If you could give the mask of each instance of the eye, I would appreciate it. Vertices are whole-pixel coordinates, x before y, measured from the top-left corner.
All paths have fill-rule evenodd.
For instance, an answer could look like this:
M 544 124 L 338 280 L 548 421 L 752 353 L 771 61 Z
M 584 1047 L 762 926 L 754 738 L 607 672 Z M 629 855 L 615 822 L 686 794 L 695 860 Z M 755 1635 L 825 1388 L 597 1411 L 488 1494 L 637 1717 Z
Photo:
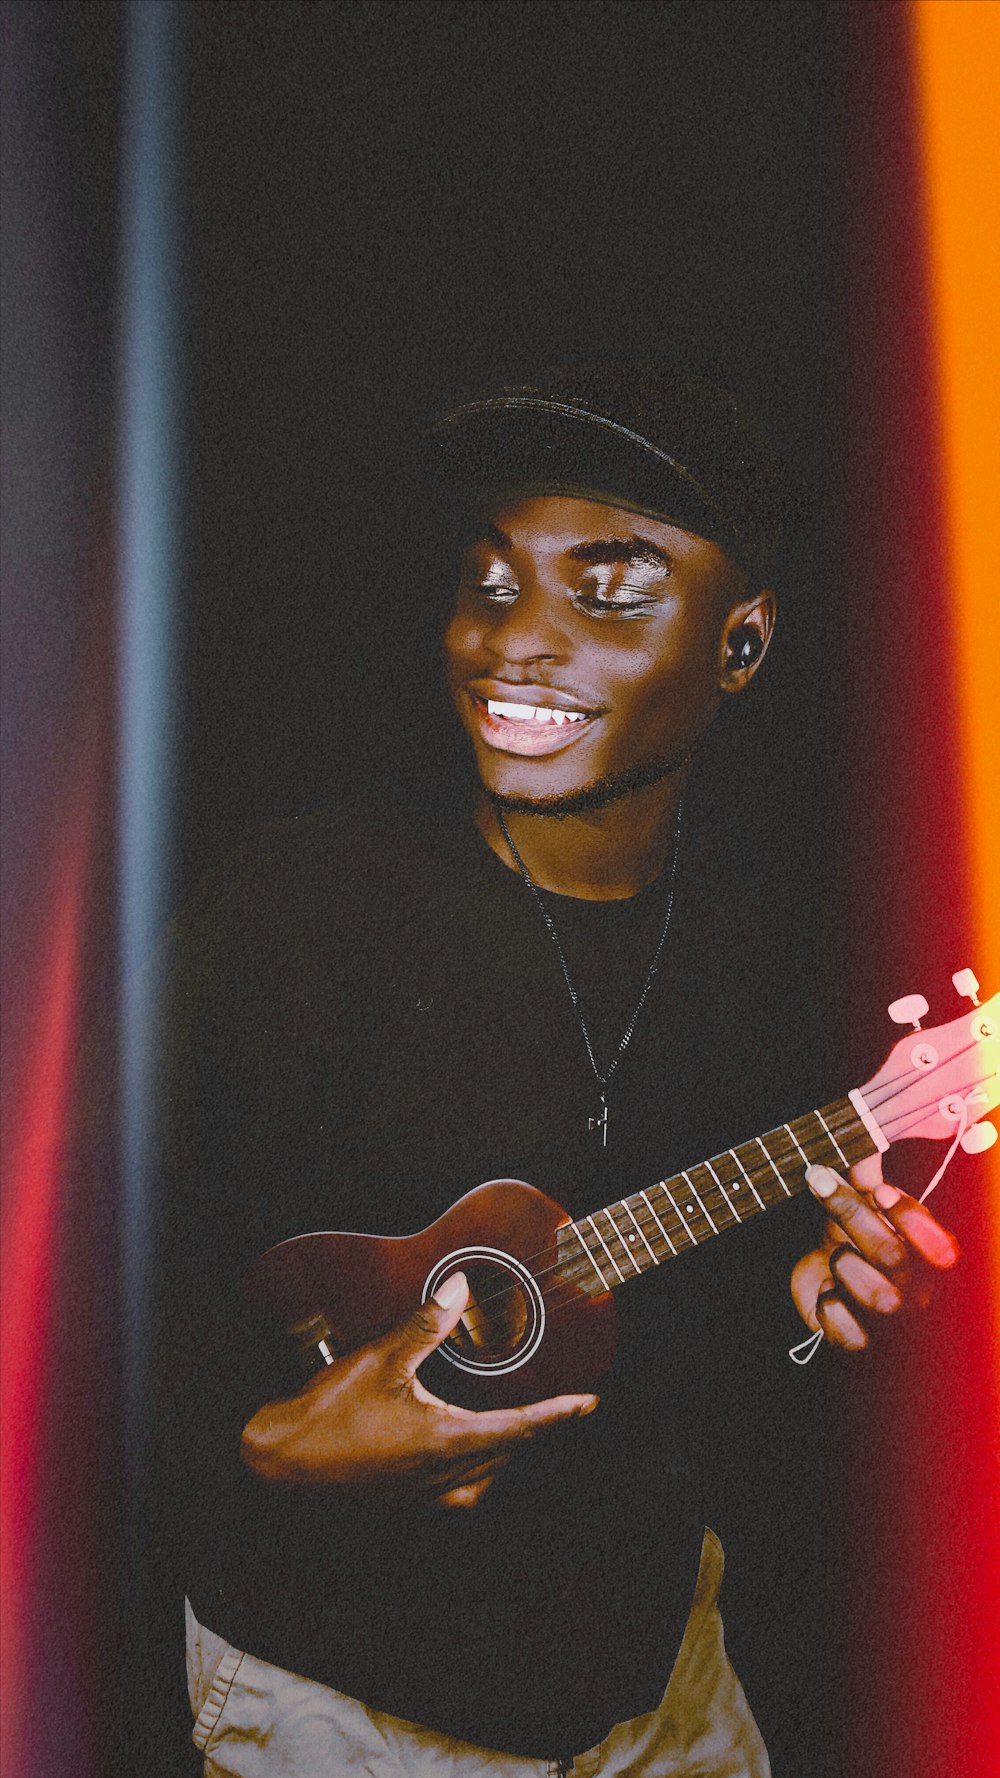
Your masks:
M 468 595 L 495 604 L 509 604 L 517 597 L 519 589 L 509 565 L 501 559 L 487 560 L 488 565 L 484 566 L 482 558 L 477 561 L 474 556 L 464 566 L 461 580 L 462 590 Z
M 504 580 L 487 579 L 482 581 L 475 581 L 471 583 L 473 592 L 490 603 L 510 604 L 518 595 L 519 589 L 515 583 Z
M 575 596 L 577 605 L 592 615 L 627 614 L 645 611 L 657 602 L 645 586 L 624 582 L 614 585 L 603 582 L 588 580 L 581 584 Z

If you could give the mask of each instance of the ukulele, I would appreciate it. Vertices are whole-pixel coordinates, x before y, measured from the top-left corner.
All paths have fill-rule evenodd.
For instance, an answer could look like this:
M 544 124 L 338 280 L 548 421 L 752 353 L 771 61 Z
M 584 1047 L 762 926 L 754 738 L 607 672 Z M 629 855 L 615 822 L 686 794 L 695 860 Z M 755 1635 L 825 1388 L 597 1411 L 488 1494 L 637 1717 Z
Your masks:
M 408 1237 L 318 1231 L 288 1239 L 269 1249 L 251 1268 L 242 1286 L 250 1300 L 290 1334 L 313 1369 L 384 1334 L 430 1297 L 449 1275 L 461 1270 L 469 1283 L 469 1303 L 453 1333 L 420 1369 L 437 1393 L 461 1405 L 509 1406 L 554 1395 L 589 1391 L 612 1364 L 616 1343 L 616 1310 L 612 1294 L 620 1285 L 793 1197 L 804 1188 L 806 1167 L 819 1162 L 841 1171 L 903 1139 L 950 1140 L 945 1166 L 958 1147 L 975 1154 L 997 1140 L 994 1125 L 979 1120 L 1000 1101 L 1000 993 L 981 1006 L 973 972 L 962 969 L 952 981 L 973 1006 L 945 1025 L 923 1030 L 927 1001 L 916 994 L 891 1003 L 889 1017 L 913 1028 L 894 1045 L 878 1073 L 846 1095 L 574 1221 L 555 1202 L 526 1182 L 495 1179 L 472 1189 L 428 1229 Z

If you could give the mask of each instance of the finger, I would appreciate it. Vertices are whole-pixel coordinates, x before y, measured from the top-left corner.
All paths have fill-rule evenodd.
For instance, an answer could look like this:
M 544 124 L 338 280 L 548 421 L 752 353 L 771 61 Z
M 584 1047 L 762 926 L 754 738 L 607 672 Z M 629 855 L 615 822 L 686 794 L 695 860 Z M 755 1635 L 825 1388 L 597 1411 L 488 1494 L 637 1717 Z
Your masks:
M 791 1275 L 790 1285 L 792 1297 L 799 1314 L 812 1331 L 818 1331 L 819 1325 L 816 1315 L 816 1302 L 820 1289 L 830 1284 L 830 1275 L 825 1252 L 813 1250 L 797 1262 Z
M 882 1170 L 882 1155 L 877 1153 L 855 1164 L 849 1171 L 850 1183 L 860 1191 L 870 1194 L 882 1215 L 896 1227 L 929 1265 L 947 1270 L 961 1256 L 958 1244 L 953 1237 L 922 1205 L 884 1180 Z
M 806 1169 L 806 1180 L 809 1188 L 857 1249 L 880 1271 L 889 1272 L 902 1266 L 906 1258 L 906 1243 L 875 1206 L 879 1193 L 893 1190 L 881 1185 L 871 1199 L 866 1198 L 831 1169 L 815 1165 Z
M 848 1177 L 853 1188 L 871 1194 L 883 1183 L 882 1154 L 877 1151 L 872 1155 L 865 1157 L 850 1168 Z
M 468 1304 L 468 1285 L 463 1273 L 457 1272 L 445 1279 L 433 1296 L 415 1310 L 405 1322 L 385 1336 L 383 1343 L 387 1351 L 400 1366 L 404 1375 L 412 1378 L 424 1359 L 440 1345 L 454 1329 Z
M 492 1484 L 494 1477 L 490 1476 L 471 1484 L 464 1484 L 438 1496 L 436 1504 L 447 1509 L 469 1509 L 475 1507 Z
M 828 1332 L 834 1343 L 856 1351 L 867 1343 L 864 1329 L 850 1311 L 845 1294 L 855 1297 L 858 1305 L 888 1314 L 900 1305 L 901 1295 L 894 1285 L 871 1267 L 847 1244 L 841 1243 L 831 1256 L 815 1249 L 796 1264 L 791 1277 L 791 1293 L 799 1314 L 811 1330 Z M 846 1294 L 831 1274 L 830 1263 L 832 1257 L 838 1280 L 846 1267 Z
M 465 1411 L 456 1416 L 458 1430 L 453 1449 L 461 1453 L 502 1449 L 506 1445 L 531 1437 L 544 1428 L 562 1421 L 587 1415 L 597 1407 L 599 1398 L 591 1394 L 558 1397 L 512 1409 L 473 1412 Z
M 816 1312 L 818 1323 L 830 1344 L 845 1350 L 856 1351 L 864 1349 L 868 1343 L 867 1333 L 841 1299 L 835 1286 L 831 1285 L 821 1290 L 817 1299 Z
M 852 1301 L 867 1311 L 882 1315 L 893 1314 L 900 1308 L 903 1298 L 895 1284 L 872 1266 L 850 1244 L 842 1243 L 828 1256 L 829 1269 L 842 1301 L 846 1300 L 849 1309 Z
M 886 1183 L 875 1192 L 875 1200 L 883 1217 L 897 1230 L 928 1265 L 940 1269 L 946 1269 L 955 1264 L 960 1256 L 960 1249 L 954 1238 L 922 1204 Z
M 430 1478 L 430 1486 L 436 1491 L 449 1491 L 454 1488 L 471 1485 L 487 1479 L 493 1479 L 511 1460 L 511 1451 L 507 1449 L 481 1460 L 477 1457 L 465 1457 L 440 1466 Z

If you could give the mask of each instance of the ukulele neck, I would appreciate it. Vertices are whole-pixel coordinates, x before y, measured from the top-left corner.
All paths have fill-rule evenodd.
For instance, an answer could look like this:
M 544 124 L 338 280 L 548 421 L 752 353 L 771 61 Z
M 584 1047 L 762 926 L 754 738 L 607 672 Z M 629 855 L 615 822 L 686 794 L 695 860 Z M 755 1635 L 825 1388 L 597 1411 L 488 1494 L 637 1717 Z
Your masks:
M 805 1168 L 815 1162 L 843 1170 L 876 1151 L 876 1145 L 849 1098 L 843 1098 L 726 1151 L 568 1225 L 561 1232 L 560 1245 L 567 1258 L 581 1247 L 603 1287 L 610 1290 L 622 1283 L 797 1195 L 805 1186 Z

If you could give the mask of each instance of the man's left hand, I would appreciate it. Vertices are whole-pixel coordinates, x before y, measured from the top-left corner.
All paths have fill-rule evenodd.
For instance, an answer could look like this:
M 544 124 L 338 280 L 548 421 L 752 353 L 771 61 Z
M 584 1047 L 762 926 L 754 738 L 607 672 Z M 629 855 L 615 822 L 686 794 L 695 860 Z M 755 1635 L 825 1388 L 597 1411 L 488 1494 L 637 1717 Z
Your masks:
M 880 1154 L 851 1167 L 848 1180 L 827 1167 L 811 1166 L 806 1177 L 809 1187 L 829 1216 L 822 1246 L 804 1256 L 792 1271 L 791 1292 L 799 1313 L 813 1332 L 821 1329 L 830 1343 L 848 1350 L 860 1350 L 869 1344 L 865 1318 L 894 1314 L 905 1303 L 926 1304 L 937 1273 L 952 1266 L 960 1255 L 956 1241 L 922 1205 L 883 1180 Z

